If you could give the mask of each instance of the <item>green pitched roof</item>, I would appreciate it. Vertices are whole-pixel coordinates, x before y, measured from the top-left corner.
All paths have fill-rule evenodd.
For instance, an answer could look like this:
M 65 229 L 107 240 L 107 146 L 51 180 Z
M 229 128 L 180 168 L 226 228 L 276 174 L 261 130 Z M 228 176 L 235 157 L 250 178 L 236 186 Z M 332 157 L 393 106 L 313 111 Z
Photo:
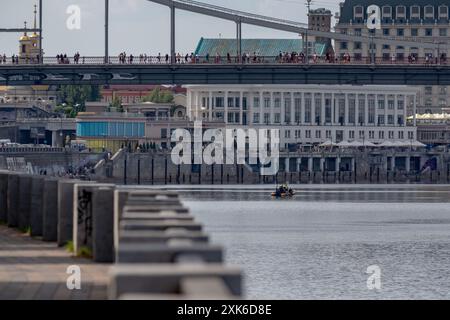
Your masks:
M 242 39 L 242 52 L 252 55 L 254 53 L 267 57 L 275 57 L 281 52 L 303 52 L 303 41 L 300 39 Z M 195 54 L 201 56 L 205 56 L 208 54 L 212 56 L 218 55 L 225 56 L 229 53 L 234 56 L 237 51 L 237 39 L 210 39 L 201 38 L 196 49 Z M 315 48 L 316 54 L 323 55 L 326 53 L 327 45 L 322 43 L 316 43 Z

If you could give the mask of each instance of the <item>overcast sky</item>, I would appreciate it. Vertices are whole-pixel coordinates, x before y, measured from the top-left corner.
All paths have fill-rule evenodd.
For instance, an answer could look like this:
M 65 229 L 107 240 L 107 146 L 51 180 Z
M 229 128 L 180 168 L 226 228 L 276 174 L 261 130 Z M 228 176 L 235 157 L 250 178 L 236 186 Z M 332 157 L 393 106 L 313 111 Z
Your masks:
M 58 53 L 66 53 L 72 56 L 76 51 L 85 56 L 99 56 L 103 54 L 104 34 L 104 0 L 44 0 L 43 46 L 46 55 L 54 56 Z M 164 53 L 169 51 L 170 42 L 169 37 L 169 8 L 144 0 L 110 0 L 110 55 L 116 55 L 122 51 L 135 54 L 144 53 L 155 55 L 159 52 Z M 177 51 L 182 53 L 193 52 L 198 42 L 201 37 L 215 37 L 230 38 L 235 37 L 235 25 L 231 22 L 205 16 L 177 10 Z M 305 0 L 197 0 L 207 3 L 258 14 L 302 22 L 306 22 L 306 11 Z M 35 0 L 1 0 L 0 11 L 0 28 L 22 27 L 25 20 L 31 28 L 33 22 L 33 5 L 39 2 Z M 297 35 L 247 25 L 243 25 L 243 38 L 295 38 Z M 20 35 L 15 33 L 10 34 L 0 33 L 0 53 L 9 55 L 18 53 L 18 39 Z M 70 5 L 78 5 L 81 10 L 81 30 L 70 30 L 65 26 L 69 15 L 65 12 Z M 338 11 L 338 4 L 342 0 L 318 0 L 312 2 L 312 8 L 327 7 L 334 13 Z

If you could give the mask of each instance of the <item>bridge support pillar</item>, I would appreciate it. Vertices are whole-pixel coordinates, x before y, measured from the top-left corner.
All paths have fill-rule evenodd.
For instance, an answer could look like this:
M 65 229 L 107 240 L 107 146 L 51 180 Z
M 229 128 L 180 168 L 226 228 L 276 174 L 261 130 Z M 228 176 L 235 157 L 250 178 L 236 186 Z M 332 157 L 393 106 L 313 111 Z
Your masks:
M 240 61 L 244 62 L 242 60 L 242 25 L 240 21 L 237 21 L 236 24 L 237 30 L 236 34 L 237 44 L 237 54 L 238 62 Z

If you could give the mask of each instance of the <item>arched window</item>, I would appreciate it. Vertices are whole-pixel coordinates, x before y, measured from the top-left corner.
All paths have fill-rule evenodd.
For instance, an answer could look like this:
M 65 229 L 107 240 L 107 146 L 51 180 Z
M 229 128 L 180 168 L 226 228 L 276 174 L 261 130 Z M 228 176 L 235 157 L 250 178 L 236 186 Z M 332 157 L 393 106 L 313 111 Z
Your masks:
M 406 7 L 402 5 L 396 7 L 396 17 L 397 19 L 406 18 Z
M 434 7 L 430 5 L 428 5 L 424 7 L 424 17 L 427 18 L 434 18 Z
M 363 18 L 364 16 L 364 10 L 363 6 L 359 5 L 358 5 L 354 7 L 354 17 L 355 19 L 359 18 Z
M 410 14 L 411 18 L 420 18 L 420 7 L 416 5 L 410 7 Z
M 439 6 L 439 18 L 448 18 L 448 6 L 444 5 L 440 5 L 442 6 Z
M 383 6 L 382 9 L 382 18 L 392 18 L 392 7 L 390 6 Z

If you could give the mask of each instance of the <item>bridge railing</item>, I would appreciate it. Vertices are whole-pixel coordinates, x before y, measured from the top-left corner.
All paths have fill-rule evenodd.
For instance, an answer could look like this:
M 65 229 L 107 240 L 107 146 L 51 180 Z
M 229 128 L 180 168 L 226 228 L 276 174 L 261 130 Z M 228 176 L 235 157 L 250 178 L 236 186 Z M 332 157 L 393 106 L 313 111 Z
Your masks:
M 177 55 L 175 58 L 175 64 L 180 65 L 193 64 L 208 65 L 253 64 L 281 64 L 302 65 L 309 64 L 368 65 L 372 64 L 379 65 L 446 65 L 450 63 L 446 57 L 414 57 L 410 56 L 406 57 L 377 57 L 373 59 L 369 57 L 361 56 L 332 57 L 314 56 L 307 58 L 299 55 L 289 56 L 266 56 L 250 55 L 246 57 L 209 55 L 211 56 L 185 56 Z M 140 55 L 138 56 L 127 56 L 123 59 L 116 57 L 109 57 L 105 63 L 105 57 L 98 57 L 88 56 L 77 59 L 70 57 L 62 59 L 54 57 L 44 57 L 40 62 L 36 59 L 22 59 L 18 61 L 14 61 L 11 57 L 4 59 L 0 57 L 0 66 L 5 65 L 101 65 L 105 64 L 118 65 L 158 65 L 171 64 L 169 55 L 159 56 L 152 56 Z

